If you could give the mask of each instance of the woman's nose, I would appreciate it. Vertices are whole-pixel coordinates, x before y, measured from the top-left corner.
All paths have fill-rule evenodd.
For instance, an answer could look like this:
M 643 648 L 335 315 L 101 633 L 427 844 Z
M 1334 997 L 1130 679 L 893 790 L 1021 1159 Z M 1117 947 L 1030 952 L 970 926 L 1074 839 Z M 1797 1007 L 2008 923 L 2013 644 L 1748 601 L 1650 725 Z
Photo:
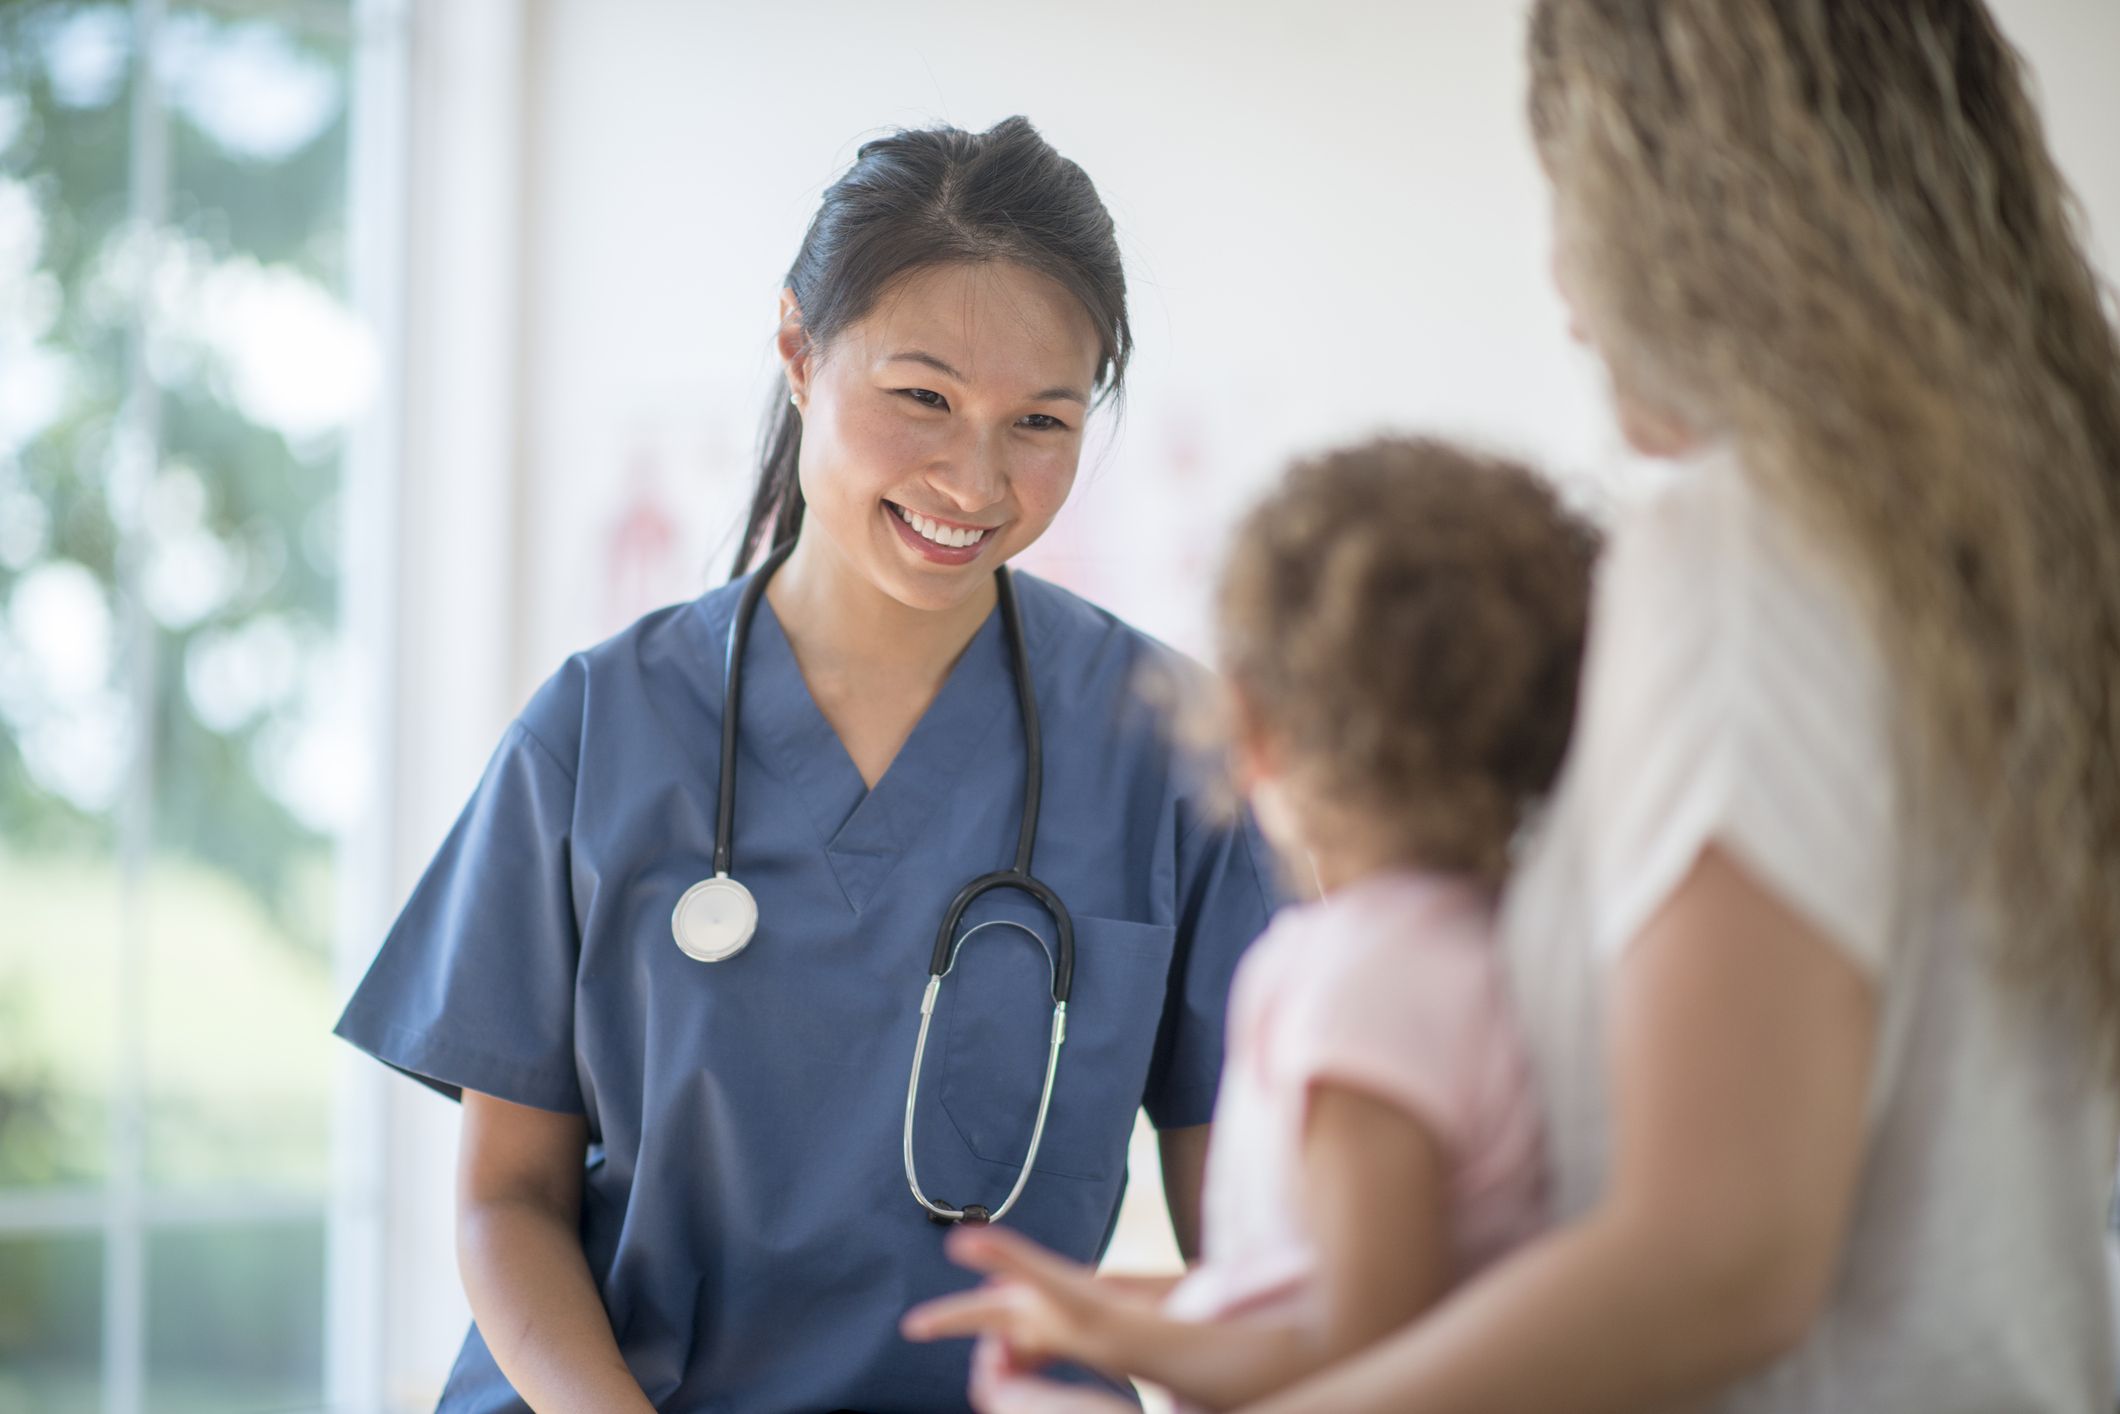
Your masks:
M 961 512 L 977 513 L 1005 498 L 1008 482 L 1006 429 L 993 429 L 967 425 L 951 446 L 946 456 L 930 466 L 926 479 L 928 485 Z

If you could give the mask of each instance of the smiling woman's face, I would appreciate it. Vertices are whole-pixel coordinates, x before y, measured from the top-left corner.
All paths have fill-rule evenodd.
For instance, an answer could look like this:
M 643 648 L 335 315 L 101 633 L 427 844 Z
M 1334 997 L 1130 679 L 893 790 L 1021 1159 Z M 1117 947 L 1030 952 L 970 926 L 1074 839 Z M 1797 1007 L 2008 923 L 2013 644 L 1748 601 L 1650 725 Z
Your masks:
M 993 569 L 1038 539 L 1063 504 L 1075 477 L 1101 349 L 1094 325 L 1079 302 L 1057 282 L 1013 264 L 998 263 L 928 267 L 896 281 L 871 312 L 818 351 L 804 338 L 792 300 L 784 300 L 780 349 L 803 419 L 799 475 L 806 508 L 802 540 L 893 599 L 916 609 L 947 609 L 982 591 Z

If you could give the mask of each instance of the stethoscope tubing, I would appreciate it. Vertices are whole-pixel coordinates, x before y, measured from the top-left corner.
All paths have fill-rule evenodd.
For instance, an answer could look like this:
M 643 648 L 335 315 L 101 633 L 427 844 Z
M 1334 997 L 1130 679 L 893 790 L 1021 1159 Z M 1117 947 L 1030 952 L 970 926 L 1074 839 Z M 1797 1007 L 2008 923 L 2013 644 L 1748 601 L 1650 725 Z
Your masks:
M 1042 796 L 1042 732 L 1021 617 L 1008 568 L 996 567 L 994 579 L 1023 731 L 1025 754 L 1022 810 L 1013 865 L 981 876 L 962 887 L 945 912 L 932 952 L 908 1086 L 902 1135 L 904 1171 L 913 1196 L 930 1217 L 940 1222 L 1000 1221 L 1015 1205 L 1025 1188 L 1045 1133 L 1074 975 L 1075 949 L 1071 916 L 1056 892 L 1030 873 Z M 1034 929 L 1005 920 L 989 920 L 958 936 L 957 929 L 970 905 L 984 895 L 1005 888 L 1030 895 L 1054 920 L 1057 937 L 1047 956 L 1053 1005 L 1047 1060 L 1039 1104 L 1027 1151 L 1006 1199 L 990 1213 L 977 1205 L 962 1209 L 928 1198 L 918 1180 L 914 1154 L 915 1111 L 928 1036 L 941 985 L 954 966 L 957 950 L 973 933 L 1005 923 L 1024 929 L 1045 948 Z M 773 573 L 783 565 L 796 545 L 792 539 L 771 550 L 740 594 L 725 660 L 714 854 L 714 879 L 728 881 L 749 898 L 732 876 L 737 736 L 741 708 L 744 655 L 757 606 Z
M 790 540 L 773 549 L 760 564 L 742 592 L 730 634 L 724 668 L 724 696 L 721 729 L 714 858 L 714 871 L 717 877 L 728 877 L 731 870 L 738 726 L 742 691 L 742 664 L 756 608 L 773 573 L 779 569 L 793 551 L 796 541 Z

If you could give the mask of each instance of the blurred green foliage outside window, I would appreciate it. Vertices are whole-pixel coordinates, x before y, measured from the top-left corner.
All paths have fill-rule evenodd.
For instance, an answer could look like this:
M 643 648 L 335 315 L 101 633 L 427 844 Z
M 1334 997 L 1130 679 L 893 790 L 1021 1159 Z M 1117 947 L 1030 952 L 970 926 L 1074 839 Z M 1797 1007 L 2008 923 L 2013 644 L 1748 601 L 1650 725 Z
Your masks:
M 148 1409 L 290 1408 L 319 1400 L 334 838 L 363 803 L 366 774 L 338 628 L 343 432 L 376 385 L 374 345 L 346 304 L 346 197 L 353 20 L 348 3 L 0 3 L 0 1219 L 0 1414 L 106 1408 L 109 1218 L 79 1215 L 122 1186 L 145 1194 L 139 1342 Z M 253 1218 L 214 1209 L 212 1194 L 281 1194 L 282 1207 Z

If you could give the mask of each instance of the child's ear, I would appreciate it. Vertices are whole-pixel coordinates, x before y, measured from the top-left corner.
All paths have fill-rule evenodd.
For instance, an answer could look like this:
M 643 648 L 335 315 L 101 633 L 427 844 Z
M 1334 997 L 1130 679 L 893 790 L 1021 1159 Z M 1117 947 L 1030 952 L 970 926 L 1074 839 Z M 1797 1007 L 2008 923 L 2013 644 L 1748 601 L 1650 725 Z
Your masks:
M 1281 774 L 1283 752 L 1241 690 L 1232 685 L 1226 691 L 1231 767 L 1237 787 L 1248 796 Z

